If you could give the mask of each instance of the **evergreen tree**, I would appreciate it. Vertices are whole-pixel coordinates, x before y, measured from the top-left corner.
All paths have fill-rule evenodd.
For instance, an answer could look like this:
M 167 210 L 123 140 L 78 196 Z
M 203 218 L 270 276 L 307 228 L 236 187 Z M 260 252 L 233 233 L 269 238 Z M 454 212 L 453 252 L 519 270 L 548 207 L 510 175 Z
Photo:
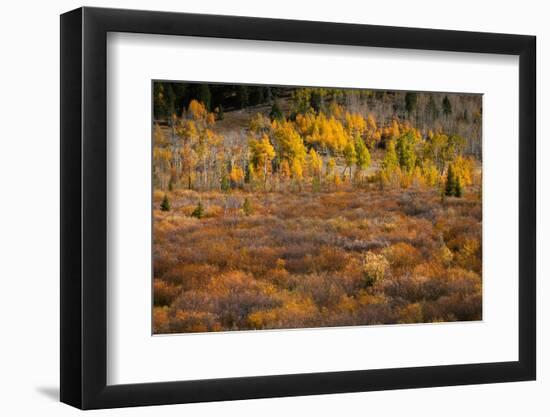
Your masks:
M 165 102 L 166 116 L 170 117 L 171 116 L 175 113 L 176 109 L 175 108 L 175 103 L 176 97 L 171 83 L 166 83 L 165 85 L 164 92 Z
M 459 174 L 455 169 L 454 164 L 450 163 L 448 166 L 444 194 L 448 196 L 462 197 L 463 193 L 463 182 Z
M 449 164 L 447 169 L 447 173 L 445 186 L 445 190 L 444 194 L 447 196 L 453 196 L 454 194 L 454 183 L 455 181 L 454 176 L 454 172 L 452 166 L 452 164 Z
M 250 105 L 254 105 L 261 104 L 265 102 L 265 87 L 250 87 L 249 90 L 250 91 L 249 98 L 249 103 Z
M 272 106 L 270 113 L 270 118 L 273 120 L 281 120 L 283 119 L 283 115 L 277 100 L 275 100 Z
M 210 110 L 211 102 L 211 94 L 210 89 L 208 84 L 201 84 L 199 89 L 198 100 L 199 101 L 203 103 L 207 110 Z
M 376 90 L 374 93 L 375 99 L 378 101 L 384 101 L 384 99 L 386 95 L 386 91 L 382 90 Z
M 238 100 L 240 108 L 245 108 L 249 103 L 249 91 L 248 87 L 244 85 L 240 85 L 237 92 L 238 96 Z
M 409 116 L 415 111 L 417 103 L 417 94 L 413 92 L 407 92 L 405 96 L 405 104 L 407 112 Z
M 199 219 L 203 218 L 205 213 L 204 208 L 201 201 L 199 200 L 198 204 L 192 213 L 191 216 Z
M 322 97 L 320 92 L 316 89 L 315 89 L 311 91 L 310 102 L 310 106 L 316 111 L 314 112 L 318 112 L 321 110 L 322 102 Z
M 443 98 L 442 105 L 443 114 L 446 116 L 448 116 L 452 114 L 452 108 L 451 103 L 447 95 Z
M 257 103 L 260 104 L 264 103 L 265 101 L 265 87 L 257 87 Z
M 439 110 L 435 101 L 433 97 L 434 96 L 430 94 L 429 99 L 426 105 L 425 114 L 426 112 L 427 116 L 432 122 L 436 120 L 439 116 Z
M 454 196 L 458 197 L 462 197 L 463 193 L 463 182 L 461 176 L 455 173 L 454 190 Z
M 172 88 L 174 95 L 174 112 L 179 115 L 182 113 L 185 107 L 185 99 L 187 92 L 188 88 L 186 83 L 177 82 L 175 83 L 171 83 Z
M 171 207 L 170 203 L 166 194 L 165 194 L 161 202 L 160 206 L 160 210 L 163 211 L 170 211 Z
M 154 103 L 154 119 L 158 119 L 162 117 L 166 117 L 167 113 L 164 90 L 164 84 L 161 82 L 155 82 L 153 87 Z

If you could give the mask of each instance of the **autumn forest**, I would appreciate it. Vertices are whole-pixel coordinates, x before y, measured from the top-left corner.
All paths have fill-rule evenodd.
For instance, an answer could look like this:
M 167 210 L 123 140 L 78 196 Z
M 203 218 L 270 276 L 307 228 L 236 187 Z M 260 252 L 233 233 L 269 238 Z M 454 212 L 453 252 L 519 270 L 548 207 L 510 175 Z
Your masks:
M 153 100 L 153 330 L 154 334 L 463 321 L 482 319 L 482 96 L 477 94 L 192 83 L 154 81 L 152 86 Z

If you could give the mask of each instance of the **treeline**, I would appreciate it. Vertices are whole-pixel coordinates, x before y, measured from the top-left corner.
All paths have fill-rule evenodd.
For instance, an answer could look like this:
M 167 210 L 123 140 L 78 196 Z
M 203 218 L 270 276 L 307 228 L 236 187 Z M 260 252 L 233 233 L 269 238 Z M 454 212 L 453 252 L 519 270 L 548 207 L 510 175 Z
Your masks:
M 217 116 L 223 118 L 223 110 L 233 110 L 271 102 L 282 94 L 282 89 L 277 87 L 215 84 L 201 84 L 170 82 L 154 82 L 153 90 L 154 104 L 154 120 L 169 120 L 173 114 L 181 114 L 189 105 L 192 100 L 196 100 L 204 104 L 207 110 L 215 112 Z
M 458 134 L 447 134 L 436 122 L 431 129 L 415 127 L 409 119 L 392 118 L 390 122 L 379 122 L 373 114 L 354 110 L 354 106 L 340 104 L 356 96 L 368 100 L 373 92 L 358 90 L 304 89 L 292 90 L 286 102 L 274 99 L 264 112 L 251 113 L 246 132 L 233 131 L 222 134 L 217 128 L 219 117 L 202 102 L 193 98 L 179 115 L 172 113 L 165 129 L 157 122 L 154 127 L 154 172 L 155 188 L 163 190 L 178 188 L 228 191 L 236 188 L 271 190 L 301 190 L 307 187 L 315 191 L 335 188 L 344 183 L 352 186 L 361 187 L 374 183 L 384 186 L 408 187 L 414 185 L 437 187 L 446 195 L 461 196 L 464 188 L 476 180 L 476 153 L 469 152 L 469 140 Z M 404 98 L 406 110 L 410 113 L 415 111 L 418 101 L 405 93 Z M 445 112 L 452 112 L 452 101 L 444 96 Z M 381 160 L 375 165 L 372 154 L 381 155 Z M 280 105 L 286 103 L 286 111 Z
M 224 112 L 255 106 L 271 106 L 270 116 L 277 117 L 285 113 L 286 117 L 293 121 L 298 114 L 304 114 L 310 109 L 316 112 L 328 113 L 331 103 L 335 102 L 351 112 L 366 115 L 371 114 L 382 125 L 388 125 L 395 119 L 409 122 L 425 133 L 429 130 L 442 131 L 467 138 L 466 151 L 481 160 L 481 141 L 482 97 L 478 94 L 463 94 L 352 89 L 322 88 L 301 88 L 243 85 L 169 82 L 153 82 L 154 119 L 160 123 L 168 123 L 173 114 L 181 115 L 188 107 L 192 100 L 196 100 L 204 104 L 207 110 L 215 113 L 217 119 L 223 119 Z M 283 108 L 286 103 L 290 103 L 289 107 Z

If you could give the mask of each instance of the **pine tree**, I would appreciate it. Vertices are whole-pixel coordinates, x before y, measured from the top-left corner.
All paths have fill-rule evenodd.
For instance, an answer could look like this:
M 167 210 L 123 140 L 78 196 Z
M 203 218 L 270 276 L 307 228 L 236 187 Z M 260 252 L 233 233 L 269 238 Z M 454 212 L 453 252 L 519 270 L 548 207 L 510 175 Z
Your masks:
M 283 119 L 283 115 L 281 110 L 278 104 L 277 100 L 275 100 L 272 106 L 270 113 L 270 118 L 273 120 L 281 120 Z
M 452 108 L 451 103 L 448 97 L 449 96 L 445 96 L 442 102 L 442 109 L 445 116 L 448 116 L 452 114 Z
M 170 211 L 171 207 L 170 203 L 166 194 L 165 194 L 161 202 L 160 206 L 160 210 L 163 211 Z
M 201 201 L 199 201 L 198 204 L 192 213 L 191 216 L 200 219 L 203 217 L 204 217 L 205 211 L 204 213 L 204 208 Z
M 210 89 L 208 84 L 201 84 L 199 88 L 198 100 L 203 103 L 207 110 L 210 110 L 211 102 L 211 94 Z
M 463 193 L 463 181 L 459 174 L 452 163 L 448 165 L 444 194 L 448 196 L 462 197 Z
M 164 94 L 165 98 L 165 103 L 166 115 L 167 117 L 171 117 L 175 112 L 175 103 L 176 97 L 171 83 L 165 83 L 166 86 Z
M 445 190 L 444 194 L 447 196 L 453 196 L 454 194 L 454 182 L 455 184 L 454 171 L 452 165 L 453 164 L 449 164 L 447 169 L 447 173 L 445 186 Z
M 253 106 L 264 102 L 264 88 L 262 87 L 249 87 L 249 105 Z
M 462 197 L 463 193 L 463 181 L 460 175 L 457 175 L 455 172 L 454 191 L 454 196 L 457 197 Z
M 408 92 L 405 96 L 405 104 L 407 112 L 410 116 L 415 111 L 417 103 L 417 94 L 412 92 Z
M 435 101 L 432 95 L 430 95 L 425 111 L 427 115 L 432 122 L 438 118 L 439 114 L 439 110 Z
M 240 85 L 238 89 L 238 99 L 240 107 L 242 108 L 246 107 L 249 103 L 249 91 L 247 86 L 243 85 Z
M 322 101 L 322 97 L 321 93 L 318 89 L 314 89 L 311 93 L 310 100 L 310 105 L 314 110 L 314 111 L 318 113 L 321 109 Z

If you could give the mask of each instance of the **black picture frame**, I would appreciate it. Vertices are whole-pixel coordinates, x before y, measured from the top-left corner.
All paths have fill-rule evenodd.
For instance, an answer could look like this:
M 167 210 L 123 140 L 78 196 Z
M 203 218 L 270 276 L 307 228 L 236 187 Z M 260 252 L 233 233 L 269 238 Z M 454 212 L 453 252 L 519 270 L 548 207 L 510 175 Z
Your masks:
M 61 15 L 61 358 L 61 401 L 82 409 L 90 409 L 335 393 L 533 380 L 536 376 L 536 86 L 536 38 L 531 36 L 286 20 L 95 8 L 84 7 Z M 516 55 L 519 59 L 519 352 L 519 361 L 487 363 L 248 377 L 107 386 L 107 182 L 106 41 L 108 32 L 121 32 L 344 45 Z

